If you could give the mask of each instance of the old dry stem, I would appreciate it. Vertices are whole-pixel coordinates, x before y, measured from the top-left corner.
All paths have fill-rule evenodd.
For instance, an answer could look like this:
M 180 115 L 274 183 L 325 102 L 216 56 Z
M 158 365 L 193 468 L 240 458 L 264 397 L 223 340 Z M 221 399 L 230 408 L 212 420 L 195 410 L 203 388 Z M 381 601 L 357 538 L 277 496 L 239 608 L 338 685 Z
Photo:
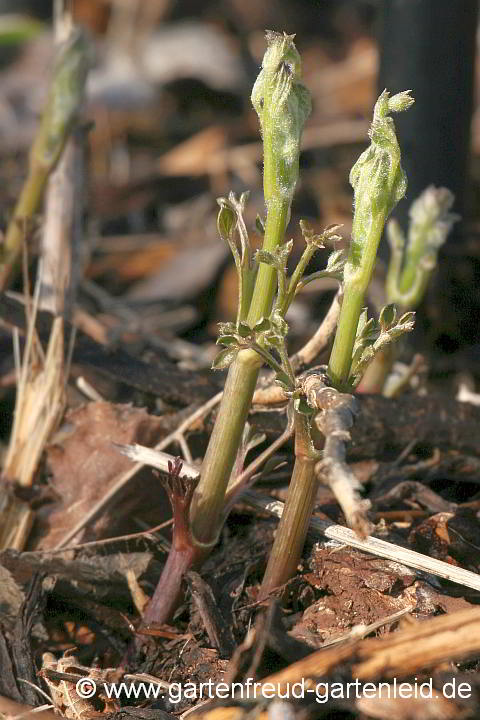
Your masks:
M 315 465 L 315 471 L 319 480 L 330 487 L 344 513 L 348 525 L 362 538 L 367 538 L 371 528 L 366 514 L 370 506 L 370 502 L 361 498 L 359 492 L 361 485 L 346 462 L 346 447 L 351 438 L 349 430 L 352 426 L 357 409 L 357 402 L 353 395 L 342 393 L 331 387 L 326 386 L 318 375 L 305 378 L 303 385 L 309 404 L 320 411 L 316 417 L 315 424 L 324 437 L 323 458 Z
M 314 537 L 326 538 L 395 562 L 399 562 L 411 568 L 430 573 L 474 590 L 480 590 L 480 575 L 471 571 L 450 564 L 392 543 L 387 542 L 373 536 L 362 539 L 351 529 L 315 517 L 310 520 L 309 531 Z M 261 496 L 256 492 L 249 490 L 244 493 L 242 500 L 254 507 L 279 518 L 283 515 L 284 503 L 267 496 Z
M 40 148 L 48 147 L 49 123 L 43 123 L 31 154 L 30 173 L 7 234 L 5 245 L 6 259 L 0 273 L 0 286 L 4 287 L 13 268 L 22 245 L 18 234 L 35 211 L 48 181 L 48 189 L 41 256 L 34 302 L 29 299 L 27 263 L 24 252 L 25 294 L 27 298 L 28 329 L 23 357 L 21 362 L 18 334 L 14 334 L 17 386 L 14 422 L 3 470 L 3 482 L 0 486 L 0 524 L 4 529 L 0 534 L 0 546 L 23 550 L 33 521 L 33 514 L 28 505 L 19 500 L 12 489 L 16 486 L 31 486 L 44 449 L 64 413 L 68 370 L 65 366 L 64 325 L 65 299 L 70 287 L 71 249 L 72 228 L 76 227 L 79 241 L 78 206 L 79 193 L 76 158 L 83 153 L 83 146 L 68 138 L 74 122 L 73 116 L 59 141 L 57 161 L 47 167 L 39 161 Z M 38 307 L 48 308 L 55 316 L 45 354 L 35 328 Z M 68 24 L 62 34 L 56 26 L 57 42 L 64 41 L 72 29 Z M 75 108 L 78 112 L 81 97 L 81 91 Z
M 30 151 L 28 173 L 7 230 L 0 260 L 0 290 L 6 289 L 20 257 L 25 238 L 34 223 L 35 215 L 39 210 L 48 181 L 58 162 L 75 122 L 82 103 L 86 77 L 89 65 L 87 42 L 85 34 L 72 28 L 69 22 L 60 28 L 56 22 L 56 42 L 66 41 L 59 48 L 57 59 L 55 64 L 49 93 L 40 124 Z
M 404 564 L 408 567 L 435 575 L 472 589 L 480 590 L 480 575 L 471 571 L 450 564 L 380 539 L 372 536 L 363 539 L 350 529 L 315 517 L 310 519 L 309 532 L 316 537 L 326 538 L 371 554 L 380 557 Z M 168 472 L 168 463 L 174 460 L 173 456 L 136 445 L 130 446 L 122 446 L 122 451 L 133 459 L 152 466 L 164 472 Z M 262 496 L 253 490 L 244 490 L 241 496 L 241 500 L 258 509 L 279 518 L 283 515 L 284 503 L 267 496 Z M 183 462 L 182 473 L 194 479 L 200 474 L 196 468 Z

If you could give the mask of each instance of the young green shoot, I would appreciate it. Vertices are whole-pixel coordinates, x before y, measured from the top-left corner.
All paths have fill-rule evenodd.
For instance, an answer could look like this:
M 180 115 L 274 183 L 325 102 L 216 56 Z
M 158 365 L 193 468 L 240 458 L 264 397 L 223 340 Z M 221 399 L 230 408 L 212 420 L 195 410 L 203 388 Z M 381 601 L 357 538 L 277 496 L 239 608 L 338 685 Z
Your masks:
M 437 264 L 438 251 L 445 242 L 454 224 L 461 218 L 450 211 L 455 199 L 453 194 L 446 188 L 430 186 L 412 203 L 409 212 L 410 219 L 407 242 L 401 228 L 396 220 L 392 219 L 387 225 L 387 235 L 391 250 L 391 256 L 386 281 L 386 293 L 388 302 L 397 304 L 407 310 L 414 310 L 423 298 L 431 276 Z
M 369 131 L 370 145 L 362 154 L 351 170 L 350 181 L 354 189 L 355 202 L 351 244 L 344 274 L 344 296 L 334 343 L 328 369 L 328 373 L 333 386 L 348 391 L 353 350 L 357 333 L 357 327 L 364 305 L 366 292 L 373 272 L 378 247 L 388 215 L 406 192 L 406 177 L 400 162 L 400 152 L 393 120 L 388 116 L 392 113 L 407 110 L 414 101 L 408 90 L 392 96 L 385 90 L 377 100 L 374 110 L 373 120 Z
M 196 487 L 187 508 L 183 502 L 181 523 L 176 520 L 178 500 L 173 501 L 175 525 L 185 526 L 184 518 L 188 516 L 188 542 L 174 542 L 160 581 L 144 616 L 145 623 L 167 622 L 180 597 L 183 573 L 206 556 L 215 544 L 225 518 L 226 490 L 235 486 L 235 476 L 245 457 L 245 425 L 261 364 L 269 365 L 289 401 L 295 432 L 295 463 L 284 514 L 278 530 L 261 591 L 263 597 L 276 587 L 285 583 L 294 572 L 302 551 L 315 496 L 316 483 L 315 467 L 320 458 L 323 437 L 313 422 L 318 411 L 328 410 L 332 391 L 338 408 L 338 422 L 347 429 L 353 415 L 351 397 L 337 391 L 352 388 L 375 352 L 412 327 L 411 314 L 397 320 L 394 308 L 385 308 L 378 323 L 365 321 L 356 333 L 382 230 L 388 214 L 405 192 L 406 182 L 400 163 L 400 153 L 390 113 L 407 109 L 413 101 L 407 92 L 391 97 L 384 91 L 376 104 L 370 135 L 372 142 L 350 173 L 356 201 L 352 243 L 348 256 L 334 247 L 325 270 L 302 277 L 316 249 L 336 245 L 338 226 L 331 226 L 318 236 L 304 222 L 301 227 L 306 246 L 292 277 L 287 278 L 287 262 L 294 242 L 283 242 L 297 178 L 301 133 L 310 109 L 309 93 L 300 82 L 301 64 L 291 36 L 267 32 L 268 47 L 251 98 L 260 120 L 264 149 L 264 192 L 267 211 L 262 249 L 253 258 L 243 217 L 246 195 L 219 199 L 218 229 L 221 236 L 229 245 L 237 268 L 239 292 L 236 322 L 221 323 L 218 343 L 223 346 L 214 363 L 214 368 L 228 370 L 224 393 Z M 296 294 L 304 285 L 322 275 L 344 281 L 344 298 L 328 375 L 313 379 L 323 400 L 312 406 L 304 381 L 296 378 L 285 347 L 288 328 L 285 316 Z M 333 468 L 343 467 L 342 448 L 336 446 L 330 459 Z M 337 421 L 329 422 L 329 434 Z M 349 437 L 345 428 L 341 437 Z
M 410 219 L 407 240 L 397 220 L 391 219 L 387 224 L 386 230 L 391 252 L 385 287 L 385 294 L 388 303 L 395 303 L 404 311 L 412 311 L 421 303 L 427 289 L 428 284 L 437 264 L 438 252 L 445 241 L 454 223 L 459 220 L 459 216 L 450 211 L 454 201 L 454 196 L 447 188 L 428 186 L 412 204 L 409 211 Z M 395 347 L 386 347 L 377 354 L 364 376 L 359 389 L 363 392 L 383 393 L 390 396 L 404 386 L 403 381 L 386 384 L 396 356 Z
M 358 383 L 373 357 L 402 334 L 413 329 L 413 313 L 407 313 L 398 319 L 395 307 L 391 304 L 383 308 L 378 322 L 373 319 L 367 320 L 366 310 L 362 311 L 365 294 L 371 279 L 378 247 L 388 215 L 405 193 L 407 180 L 400 164 L 400 151 L 390 113 L 405 110 L 414 102 L 407 91 L 391 97 L 385 90 L 376 103 L 370 132 L 371 144 L 352 168 L 350 180 L 355 192 L 355 209 L 351 244 L 347 260 L 340 263 L 338 269 L 344 285 L 344 296 L 328 371 L 330 389 L 321 376 L 310 379 L 320 390 L 312 395 L 325 398 L 314 407 L 309 393 L 305 398 L 305 385 L 297 385 L 291 396 L 295 398 L 295 464 L 283 512 L 260 591 L 260 597 L 264 598 L 276 588 L 284 586 L 295 572 L 300 559 L 314 502 L 317 483 L 315 468 L 323 442 L 330 442 L 333 455 L 323 459 L 324 467 L 344 474 L 348 485 L 351 479 L 343 457 L 344 450 L 341 442 L 332 443 L 326 432 L 348 438 L 348 428 L 353 419 L 353 397 L 337 392 L 352 390 Z M 350 518 L 359 534 L 367 534 L 368 524 L 361 501 L 357 502 L 352 478 L 351 487 L 347 493 L 348 506 L 355 502 Z M 306 266 L 301 259 L 293 276 L 296 281 L 295 292 L 302 283 L 300 279 Z M 278 297 L 290 297 L 281 291 L 285 285 L 279 276 Z M 337 257 L 331 255 L 328 266 L 336 266 Z M 319 424 L 314 422 L 317 409 L 322 413 Z M 303 226 L 307 247 L 311 241 Z M 329 415 L 329 423 L 322 422 Z M 323 429 L 323 438 L 318 436 Z
M 21 252 L 23 242 L 35 215 L 38 211 L 44 193 L 48 178 L 58 162 L 82 104 L 86 79 L 91 60 L 90 45 L 84 32 L 76 28 L 69 38 L 60 48 L 55 64 L 47 103 L 30 153 L 28 174 L 8 227 L 0 258 L 0 291 L 5 289 Z
M 276 269 L 261 260 L 256 273 L 250 262 L 246 232 L 242 220 L 244 197 L 237 201 L 231 196 L 220 201 L 219 230 L 232 249 L 239 274 L 241 293 L 237 318 L 232 332 L 223 333 L 223 337 L 232 336 L 232 347 L 227 346 L 216 360 L 214 368 L 229 368 L 221 404 L 203 463 L 199 482 L 193 495 L 189 516 L 191 537 L 195 552 L 177 560 L 169 559 L 146 614 L 148 622 L 164 622 L 169 618 L 181 592 L 182 573 L 186 567 L 205 555 L 215 544 L 224 519 L 225 494 L 240 446 L 260 367 L 265 359 L 263 320 L 270 317 L 276 286 Z M 263 249 L 273 253 L 283 241 L 299 170 L 300 145 L 303 128 L 311 109 L 310 95 L 301 82 L 301 60 L 290 35 L 267 31 L 267 49 L 252 94 L 252 102 L 259 118 L 263 140 L 264 160 L 264 196 L 267 214 L 265 223 Z M 233 233 L 236 229 L 240 235 L 241 251 L 233 247 Z

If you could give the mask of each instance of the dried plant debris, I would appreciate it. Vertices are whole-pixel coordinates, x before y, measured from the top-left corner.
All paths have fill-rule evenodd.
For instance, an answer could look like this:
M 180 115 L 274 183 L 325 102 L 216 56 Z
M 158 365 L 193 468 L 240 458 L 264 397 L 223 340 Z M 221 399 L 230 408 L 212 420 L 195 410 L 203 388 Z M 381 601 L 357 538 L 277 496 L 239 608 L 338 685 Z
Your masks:
M 89 680 L 94 683 L 119 681 L 123 672 L 112 669 L 87 668 L 80 665 L 70 651 L 63 655 L 58 661 L 52 653 L 44 653 L 42 660 L 42 668 L 39 674 L 45 681 L 51 694 L 53 705 L 58 713 L 69 720 L 89 720 L 104 712 L 111 712 L 120 708 L 119 700 L 110 699 L 101 692 L 94 693 L 93 697 L 84 697 L 76 683 L 80 682 L 82 688 L 87 686 Z M 72 680 L 60 680 L 55 678 L 54 672 L 72 676 Z
M 480 569 L 480 535 L 478 527 L 478 511 L 468 508 L 459 508 L 456 512 L 440 512 L 426 519 L 412 529 L 409 538 L 412 547 L 420 552 L 427 551 L 432 557 L 436 557 L 452 564 L 465 567 L 478 573 Z
M 317 593 L 322 590 L 322 597 L 307 607 L 300 621 L 293 627 L 292 634 L 317 647 L 325 642 L 341 636 L 354 627 L 359 625 L 367 626 L 404 609 L 410 610 L 415 604 L 410 594 L 403 592 L 415 582 L 415 574 L 409 569 L 391 561 L 372 557 L 349 548 L 323 546 L 319 544 L 315 547 L 312 560 L 314 572 L 302 577 L 311 583 Z
M 113 443 L 124 443 L 141 442 L 148 445 L 158 440 L 162 430 L 162 420 L 150 415 L 144 410 L 127 405 L 113 405 L 106 402 L 94 402 L 67 413 L 64 423 L 70 431 L 60 445 L 51 445 L 47 454 L 47 464 L 52 476 L 49 484 L 60 500 L 52 506 L 45 506 L 40 514 L 37 529 L 41 538 L 36 546 L 43 549 L 56 547 L 64 537 L 110 489 L 120 475 L 131 467 L 131 461 L 117 452 Z
M 5 627 L 9 627 L 18 615 L 22 604 L 25 598 L 24 593 L 17 583 L 12 575 L 7 568 L 0 564 L 0 623 Z M 1 562 L 1 554 L 0 559 Z
M 7 550 L 0 553 L 0 568 L 9 573 L 20 586 L 34 573 L 42 573 L 68 581 L 77 589 L 77 593 L 97 600 L 121 600 L 130 599 L 127 580 L 127 573 L 133 573 L 137 580 L 143 577 L 152 564 L 152 552 L 137 552 L 102 554 L 98 552 L 89 555 L 85 550 L 79 557 L 72 557 L 70 550 L 59 553 L 40 552 L 27 552 L 19 553 L 13 550 Z
M 72 360 L 74 368 L 84 372 L 93 372 L 126 386 L 160 398 L 166 402 L 183 407 L 195 401 L 209 398 L 219 390 L 219 383 L 211 373 L 207 374 L 182 371 L 173 363 L 160 354 L 155 355 L 155 362 L 148 363 L 120 348 L 114 347 L 106 348 L 79 330 L 76 337 Z M 6 294 L 0 293 L 0 317 L 8 326 L 17 328 L 22 332 L 26 331 L 25 307 L 22 303 Z M 54 318 L 48 311 L 37 311 L 36 328 L 41 341 L 45 343 L 49 336 Z M 14 364 L 12 360 L 2 367 L 3 372 L 8 372 Z M 66 332 L 71 335 L 72 327 L 65 321 Z
M 45 588 L 41 576 L 34 574 L 25 594 L 25 599 L 20 607 L 16 621 L 9 631 L 0 625 L 0 695 L 4 695 L 18 702 L 23 702 L 33 705 L 37 705 L 40 696 L 33 687 L 37 682 L 33 648 L 33 632 L 45 602 Z M 28 683 L 20 682 L 20 678 L 29 682 Z

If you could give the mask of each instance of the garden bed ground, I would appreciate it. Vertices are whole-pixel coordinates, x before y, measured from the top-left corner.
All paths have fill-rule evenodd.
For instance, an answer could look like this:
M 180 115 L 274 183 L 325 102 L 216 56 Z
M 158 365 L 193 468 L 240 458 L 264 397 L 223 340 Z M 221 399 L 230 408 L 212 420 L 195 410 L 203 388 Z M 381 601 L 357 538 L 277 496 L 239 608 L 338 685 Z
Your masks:
M 65 327 L 68 338 L 75 326 L 65 416 L 45 450 L 32 487 L 10 490 L 34 512 L 34 522 L 25 549 L 0 551 L 0 713 L 10 717 L 46 701 L 34 685 L 52 694 L 56 710 L 69 719 L 89 720 L 101 714 L 110 720 L 166 720 L 196 711 L 209 720 L 349 718 L 478 718 L 480 701 L 480 408 L 474 392 L 466 403 L 457 401 L 458 385 L 475 388 L 478 377 L 478 216 L 466 220 L 461 244 L 444 250 L 453 289 L 465 302 L 444 312 L 434 285 L 419 314 L 419 333 L 401 352 L 407 364 L 419 350 L 425 359 L 411 386 L 400 397 L 359 396 L 359 407 L 347 459 L 371 504 L 372 536 L 389 545 L 360 543 L 340 531 L 346 522 L 329 487 L 319 486 L 313 521 L 297 574 L 283 589 L 261 603 L 257 595 L 278 520 L 268 502 L 282 503 L 294 463 L 291 445 L 280 448 L 276 463 L 234 507 L 210 557 L 186 577 L 184 599 L 169 624 L 139 630 L 141 613 L 155 588 L 169 548 L 171 512 L 162 477 L 150 468 L 137 466 L 118 450 L 117 444 L 159 445 L 193 465 L 200 465 L 217 411 L 211 399 L 223 388 L 224 374 L 211 372 L 217 322 L 232 319 L 236 300 L 235 274 L 226 249 L 216 235 L 216 196 L 251 189 L 246 221 L 253 229 L 257 212 L 263 212 L 260 142 L 247 95 L 264 42 L 238 3 L 227 3 L 238 25 L 211 23 L 211 2 L 198 14 L 158 7 L 158 19 L 136 17 L 139 24 L 158 23 L 153 50 L 161 55 L 156 71 L 144 69 L 125 85 L 112 58 L 126 46 L 105 31 L 111 21 L 93 2 L 79 3 L 104 54 L 105 85 L 89 98 L 87 113 L 96 123 L 89 137 L 88 247 L 74 311 Z M 304 34 L 305 83 L 312 88 L 315 109 L 305 135 L 301 185 L 291 213 L 295 261 L 302 247 L 298 219 L 307 216 L 317 229 L 340 222 L 346 244 L 351 227 L 351 197 L 347 172 L 363 147 L 375 92 L 376 45 L 372 37 L 374 19 L 361 3 L 323 10 L 327 31 L 320 37 L 310 34 L 311 9 L 296 21 L 287 3 L 278 2 L 276 19 Z M 0 209 L 7 218 L 23 177 L 36 114 L 31 77 L 48 65 L 52 39 L 44 32 L 3 61 L 0 96 L 19 122 L 2 120 Z M 16 385 L 12 331 L 16 330 L 23 351 L 27 324 L 18 280 L 0 299 L 0 432 L 6 448 L 12 427 Z M 293 353 L 311 337 L 329 306 L 336 287 L 327 281 L 291 307 L 291 348 Z M 162 697 L 108 700 L 102 687 L 93 699 L 80 700 L 74 686 L 83 677 L 101 683 L 161 681 Z M 264 436 L 257 452 L 279 437 L 286 426 L 286 407 L 256 405 L 248 418 L 254 431 Z M 264 691 L 242 690 L 221 695 L 218 683 L 245 683 L 248 677 L 263 683 Z M 52 315 L 41 310 L 35 325 L 44 345 L 52 328 Z M 197 42 L 216 50 L 216 60 L 206 50 L 200 66 L 186 51 Z M 296 697 L 274 702 L 265 689 L 270 682 L 283 695 L 297 683 Z M 381 261 L 369 301 L 374 307 L 383 279 Z M 28 248 L 33 273 L 38 229 L 34 228 Z M 161 48 L 180 46 L 185 50 L 182 62 Z M 28 103 L 16 105 L 9 82 Z M 258 10 L 266 25 L 273 20 L 271 10 Z M 479 151 L 473 142 L 474 176 Z M 372 684 L 385 684 L 381 698 Z M 125 32 L 129 22 L 115 17 Z

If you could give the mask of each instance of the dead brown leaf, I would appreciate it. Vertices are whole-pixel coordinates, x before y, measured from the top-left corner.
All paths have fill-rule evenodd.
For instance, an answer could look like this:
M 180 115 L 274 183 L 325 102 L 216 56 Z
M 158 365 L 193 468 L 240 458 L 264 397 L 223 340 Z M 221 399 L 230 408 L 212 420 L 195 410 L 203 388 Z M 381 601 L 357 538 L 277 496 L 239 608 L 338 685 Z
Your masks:
M 47 453 L 47 464 L 52 476 L 50 484 L 59 498 L 58 502 L 39 511 L 39 520 L 37 548 L 48 549 L 56 547 L 61 540 L 110 489 L 120 474 L 126 471 L 133 463 L 116 449 L 112 443 L 152 445 L 160 439 L 162 428 L 162 420 L 148 414 L 145 409 L 136 408 L 129 405 L 114 405 L 107 402 L 92 402 L 80 408 L 68 412 L 64 421 L 71 427 L 71 432 L 61 445 L 49 446 Z

